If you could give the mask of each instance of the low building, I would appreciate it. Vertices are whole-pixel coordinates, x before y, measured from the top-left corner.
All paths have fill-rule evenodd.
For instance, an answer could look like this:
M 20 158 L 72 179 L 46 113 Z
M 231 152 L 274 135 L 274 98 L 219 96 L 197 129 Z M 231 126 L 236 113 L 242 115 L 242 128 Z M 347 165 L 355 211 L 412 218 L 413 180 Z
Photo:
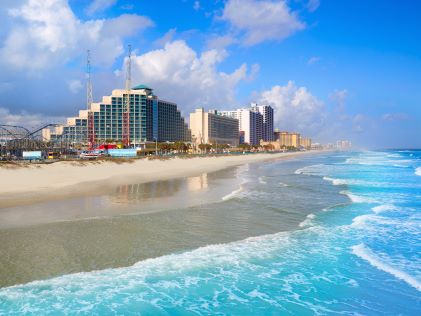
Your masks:
M 239 142 L 238 120 L 237 119 L 220 115 L 216 110 L 205 112 L 203 108 L 194 110 L 196 111 L 190 114 L 190 127 L 192 135 L 192 140 L 197 144 L 228 144 L 231 146 L 237 146 Z
M 301 137 L 299 133 L 293 132 L 292 133 L 283 131 L 284 132 L 277 132 L 275 133 L 276 139 L 274 140 L 279 142 L 281 146 L 286 147 L 293 147 L 297 148 L 300 147 L 300 137 Z
M 300 136 L 300 147 L 307 149 L 311 149 L 312 142 L 311 138 L 305 137 Z
M 307 137 L 302 137 L 299 133 L 293 132 L 292 133 L 284 131 L 278 131 L 278 130 L 274 132 L 274 136 L 275 140 L 270 142 L 261 141 L 260 145 L 262 146 L 272 144 L 275 150 L 279 150 L 285 148 L 289 148 L 294 147 L 298 149 L 299 148 L 311 149 L 311 139 Z

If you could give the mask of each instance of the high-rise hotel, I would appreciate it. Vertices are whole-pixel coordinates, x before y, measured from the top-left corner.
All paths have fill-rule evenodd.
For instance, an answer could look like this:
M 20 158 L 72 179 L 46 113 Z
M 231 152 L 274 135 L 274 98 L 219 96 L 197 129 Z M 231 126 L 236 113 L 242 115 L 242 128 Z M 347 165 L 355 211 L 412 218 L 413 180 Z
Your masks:
M 161 100 L 154 94 L 152 89 L 144 85 L 137 85 L 129 91 L 123 89 L 113 90 L 111 96 L 104 96 L 101 102 L 91 104 L 89 110 L 80 110 L 77 117 L 68 118 L 66 124 L 56 127 L 52 130 L 48 129 L 43 130 L 43 137 L 47 140 L 53 140 L 58 139 L 74 143 L 87 143 L 91 137 L 98 143 L 111 141 L 116 142 L 124 141 L 124 114 L 127 104 L 127 96 L 129 96 L 129 125 L 130 145 L 135 145 L 149 141 L 154 141 L 163 142 L 168 141 L 172 142 L 177 141 L 191 141 L 191 134 L 189 128 L 181 115 L 176 103 Z
M 247 143 L 251 145 L 259 145 L 261 140 L 266 141 L 272 141 L 274 137 L 273 135 L 274 131 L 274 112 L 272 107 L 267 105 L 259 105 L 252 103 L 250 108 L 246 108 L 227 111 L 220 111 L 219 113 L 224 116 L 230 117 L 238 120 L 238 126 L 240 137 L 240 143 Z

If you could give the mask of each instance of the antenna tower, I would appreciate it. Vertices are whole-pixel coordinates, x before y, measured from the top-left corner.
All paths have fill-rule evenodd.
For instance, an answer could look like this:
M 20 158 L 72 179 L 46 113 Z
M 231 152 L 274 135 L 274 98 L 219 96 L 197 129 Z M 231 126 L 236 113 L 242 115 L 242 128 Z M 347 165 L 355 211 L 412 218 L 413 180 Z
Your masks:
M 95 144 L 95 133 L 94 118 L 94 114 L 92 110 L 91 109 L 91 105 L 93 101 L 92 87 L 91 74 L 91 69 L 90 50 L 87 50 L 87 63 L 86 68 L 87 90 L 87 97 L 88 125 L 88 141 L 89 149 L 91 150 L 94 148 Z
M 130 103 L 131 81 L 131 45 L 128 45 L 128 55 L 126 67 L 126 96 L 124 109 L 123 116 L 123 143 L 125 147 L 129 147 L 130 145 Z

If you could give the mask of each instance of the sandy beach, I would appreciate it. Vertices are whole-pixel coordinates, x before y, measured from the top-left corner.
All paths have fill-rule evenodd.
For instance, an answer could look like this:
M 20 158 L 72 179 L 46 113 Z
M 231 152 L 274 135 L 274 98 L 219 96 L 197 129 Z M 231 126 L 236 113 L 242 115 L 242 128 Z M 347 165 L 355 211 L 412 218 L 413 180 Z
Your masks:
M 1 242 L 0 252 L 9 255 L 0 257 L 0 287 L 33 281 L 71 273 L 130 266 L 143 260 L 194 249 L 208 245 L 225 243 L 300 228 L 300 223 L 308 221 L 307 216 L 316 209 L 324 209 L 347 201 L 346 195 L 338 194 L 339 188 L 320 178 L 299 176 L 295 171 L 309 164 L 315 164 L 326 156 L 311 152 L 301 153 L 268 154 L 161 160 L 142 159 L 127 163 L 113 162 L 57 163 L 11 169 L 1 169 L 1 180 L 0 237 Z
M 24 168 L 0 168 L 0 208 L 79 196 L 100 194 L 108 191 L 121 184 L 142 183 L 192 176 L 207 172 L 212 172 L 243 164 L 273 159 L 285 159 L 305 155 L 316 154 L 315 152 L 303 152 L 243 155 L 214 157 L 176 158 L 165 160 L 155 160 L 141 159 L 123 163 L 117 163 L 108 161 L 100 162 L 58 162 L 44 165 L 34 164 Z

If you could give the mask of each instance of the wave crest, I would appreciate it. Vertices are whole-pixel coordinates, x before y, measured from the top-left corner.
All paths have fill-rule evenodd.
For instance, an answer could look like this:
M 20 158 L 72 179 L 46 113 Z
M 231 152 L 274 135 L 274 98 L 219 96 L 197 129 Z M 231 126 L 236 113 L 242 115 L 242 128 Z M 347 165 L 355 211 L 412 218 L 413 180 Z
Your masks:
M 417 290 L 421 292 L 421 283 L 416 278 L 401 270 L 392 266 L 383 260 L 379 257 L 370 249 L 363 244 L 359 244 L 351 247 L 353 254 L 366 261 L 371 265 L 379 270 L 383 271 L 392 275 L 396 278 L 401 280 L 405 282 Z

